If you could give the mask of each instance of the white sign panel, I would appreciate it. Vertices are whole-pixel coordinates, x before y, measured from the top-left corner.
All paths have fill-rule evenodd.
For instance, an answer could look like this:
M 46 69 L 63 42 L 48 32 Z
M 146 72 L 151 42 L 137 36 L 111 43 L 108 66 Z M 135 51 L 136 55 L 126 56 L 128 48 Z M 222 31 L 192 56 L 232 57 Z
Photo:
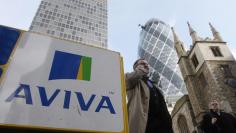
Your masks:
M 79 44 L 67 41 L 57 39 L 33 33 L 25 32 L 22 36 L 15 52 L 4 79 L 0 87 L 0 124 L 3 125 L 31 126 L 45 128 L 85 131 L 116 132 L 123 132 L 125 129 L 125 115 L 123 107 L 122 84 L 120 57 L 119 53 L 114 52 L 99 48 Z

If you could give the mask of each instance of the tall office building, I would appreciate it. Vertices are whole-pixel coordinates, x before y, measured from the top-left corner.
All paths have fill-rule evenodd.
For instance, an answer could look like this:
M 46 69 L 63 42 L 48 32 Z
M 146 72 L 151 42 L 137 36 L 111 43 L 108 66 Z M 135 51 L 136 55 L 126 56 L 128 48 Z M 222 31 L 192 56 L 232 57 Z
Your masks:
M 30 30 L 31 31 L 49 35 L 55 37 L 68 40 L 79 42 L 85 44 L 99 46 L 107 49 L 107 0 L 42 0 L 37 12 L 31 25 Z
M 158 84 L 161 88 L 167 100 L 171 103 L 175 101 L 181 96 L 187 92 L 186 89 L 185 83 L 183 81 L 180 70 L 177 64 L 178 60 L 178 57 L 174 48 L 173 37 L 170 26 L 164 23 L 164 22 L 157 19 L 151 19 L 143 26 L 141 26 L 142 28 L 140 35 L 140 40 L 138 48 L 138 54 L 139 58 L 145 58 L 148 62 L 150 66 L 151 70 L 151 76 L 152 80 L 160 81 L 158 83 Z

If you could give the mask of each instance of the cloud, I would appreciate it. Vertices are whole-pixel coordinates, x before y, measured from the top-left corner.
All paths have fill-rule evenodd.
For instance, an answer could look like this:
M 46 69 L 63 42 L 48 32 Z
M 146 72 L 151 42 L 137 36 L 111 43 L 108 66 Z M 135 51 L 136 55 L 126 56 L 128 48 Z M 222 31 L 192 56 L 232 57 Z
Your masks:
M 168 22 L 168 24 L 172 27 L 174 27 L 176 23 L 176 18 L 174 14 L 173 18 L 172 16 Z

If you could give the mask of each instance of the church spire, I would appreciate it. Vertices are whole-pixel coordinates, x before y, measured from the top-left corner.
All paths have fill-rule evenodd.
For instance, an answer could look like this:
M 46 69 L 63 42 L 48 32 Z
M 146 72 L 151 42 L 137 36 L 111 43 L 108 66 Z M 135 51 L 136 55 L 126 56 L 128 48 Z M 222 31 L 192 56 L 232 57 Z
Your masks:
M 174 44 L 176 51 L 178 55 L 178 57 L 180 57 L 186 55 L 186 52 L 183 46 L 183 44 L 179 39 L 176 33 L 175 32 L 174 28 L 172 26 L 171 28 L 174 38 Z
M 189 22 L 187 22 L 189 28 L 189 32 L 192 39 L 192 43 L 194 44 L 195 42 L 199 40 L 199 39 L 196 32 L 191 26 Z
M 176 43 L 180 42 L 180 41 L 176 33 L 175 32 L 174 28 L 172 26 L 171 28 L 174 38 L 174 43 Z
M 220 41 L 224 41 L 223 40 L 220 35 L 218 31 L 213 27 L 211 23 L 209 23 L 212 33 L 214 37 L 214 40 Z

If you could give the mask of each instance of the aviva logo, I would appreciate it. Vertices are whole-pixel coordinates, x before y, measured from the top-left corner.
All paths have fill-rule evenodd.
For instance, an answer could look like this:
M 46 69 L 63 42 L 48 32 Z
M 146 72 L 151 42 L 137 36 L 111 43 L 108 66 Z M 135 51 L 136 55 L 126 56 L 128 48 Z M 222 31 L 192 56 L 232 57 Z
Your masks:
M 73 79 L 90 81 L 91 71 L 92 58 L 79 55 L 58 51 L 56 51 L 54 57 L 53 61 L 49 78 L 49 80 L 64 79 Z

